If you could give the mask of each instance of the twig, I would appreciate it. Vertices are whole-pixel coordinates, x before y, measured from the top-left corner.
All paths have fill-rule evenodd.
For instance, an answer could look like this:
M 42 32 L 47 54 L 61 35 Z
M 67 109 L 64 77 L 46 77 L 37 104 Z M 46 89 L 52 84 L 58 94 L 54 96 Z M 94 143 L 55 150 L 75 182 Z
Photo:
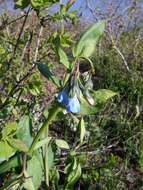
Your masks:
M 19 33 L 15 47 L 13 52 L 13 56 L 15 56 L 16 50 L 18 46 L 19 42 L 20 39 L 23 32 L 23 30 L 27 20 L 29 12 L 30 12 L 31 8 L 29 8 L 26 15 L 25 14 L 25 19 L 24 20 L 21 28 Z
M 116 43 L 112 35 L 112 32 L 110 26 L 109 29 L 109 33 L 110 37 L 113 47 L 120 56 L 121 57 L 126 68 L 129 73 L 130 70 L 128 64 L 123 54 L 120 50 L 116 45 Z
M 26 53 L 27 54 L 29 55 L 30 47 L 32 41 L 33 33 L 34 32 L 30 32 L 29 37 L 24 47 L 21 57 L 21 61 L 23 61 Z
M 17 21 L 22 19 L 22 18 L 26 16 L 26 14 L 25 14 L 21 16 L 7 23 L 7 21 L 5 24 L 5 22 L 0 25 L 0 30 L 4 30 L 6 26 L 7 27 L 9 25 L 11 25 L 13 23 L 17 22 Z
M 29 77 L 34 69 L 35 69 L 36 65 L 35 63 L 36 63 L 38 55 L 39 48 L 41 36 L 42 36 L 43 26 L 41 26 L 37 41 L 36 49 L 35 52 L 34 61 L 33 61 L 34 63 L 27 73 L 17 82 L 16 83 L 13 87 L 8 94 L 7 98 L 6 99 L 2 105 L 0 107 L 1 110 L 8 102 L 10 97 L 12 97 L 15 92 L 15 91 L 19 90 L 16 88 L 20 87 L 18 86 Z
M 41 24 L 41 26 L 38 36 L 36 47 L 34 58 L 34 63 L 37 61 L 39 49 L 40 42 L 42 35 L 43 30 L 43 26 Z
M 113 47 L 121 57 L 128 72 L 129 71 L 130 71 L 128 64 L 124 56 L 117 46 L 115 45 L 113 45 Z

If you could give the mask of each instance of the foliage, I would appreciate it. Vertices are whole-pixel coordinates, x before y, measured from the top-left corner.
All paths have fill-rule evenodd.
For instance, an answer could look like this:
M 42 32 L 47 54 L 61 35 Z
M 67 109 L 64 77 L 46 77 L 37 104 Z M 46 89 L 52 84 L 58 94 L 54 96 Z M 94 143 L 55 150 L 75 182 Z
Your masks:
M 25 189 L 29 190 L 44 189 L 61 189 L 65 190 L 80 189 L 86 190 L 97 189 L 140 189 L 143 183 L 141 178 L 142 174 L 143 161 L 142 140 L 142 99 L 143 83 L 142 70 L 140 66 L 143 48 L 142 41 L 135 43 L 138 50 L 128 47 L 129 42 L 133 44 L 137 34 L 140 30 L 133 29 L 123 33 L 118 40 L 120 44 L 115 44 L 115 39 L 109 40 L 109 34 L 105 33 L 108 29 L 108 22 L 101 20 L 86 29 L 84 33 L 76 38 L 73 31 L 69 31 L 66 22 L 72 27 L 77 27 L 79 23 L 75 26 L 77 19 L 76 11 L 71 10 L 72 0 L 64 4 L 59 4 L 59 8 L 54 14 L 49 14 L 46 10 L 51 8 L 55 4 L 60 2 L 56 0 L 34 0 L 30 1 L 20 0 L 15 0 L 15 8 L 25 9 L 25 14 L 21 17 L 13 21 L 0 31 L 0 87 L 1 91 L 0 98 L 0 107 L 1 111 L 0 116 L 1 125 L 0 140 L 0 189 Z M 125 69 L 122 64 L 124 60 L 119 52 L 123 52 L 129 58 L 128 62 L 130 70 L 125 72 Z M 55 29 L 48 29 L 52 25 Z M 119 46 L 122 51 L 117 51 Z M 134 57 L 130 60 L 131 53 Z M 60 26 L 55 25 L 60 22 Z

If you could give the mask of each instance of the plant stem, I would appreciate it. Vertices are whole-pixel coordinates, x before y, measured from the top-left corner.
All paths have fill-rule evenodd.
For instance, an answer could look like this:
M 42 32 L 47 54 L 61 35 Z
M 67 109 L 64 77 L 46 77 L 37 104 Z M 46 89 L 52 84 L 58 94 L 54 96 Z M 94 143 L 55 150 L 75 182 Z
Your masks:
M 49 186 L 49 171 L 48 158 L 49 160 L 48 156 L 49 158 L 48 151 L 48 146 L 49 142 L 45 144 L 44 148 L 45 156 L 44 160 L 45 170 L 45 181 L 48 188 Z M 48 137 L 48 127 L 45 132 L 45 137 Z
M 46 120 L 40 129 L 35 137 L 31 146 L 28 152 L 30 155 L 32 153 L 37 143 L 41 136 L 44 132 L 47 128 L 48 129 L 50 123 L 54 120 L 56 116 L 62 109 L 62 108 L 57 105 L 58 106 L 56 106 L 50 110 L 50 112 L 47 119 Z

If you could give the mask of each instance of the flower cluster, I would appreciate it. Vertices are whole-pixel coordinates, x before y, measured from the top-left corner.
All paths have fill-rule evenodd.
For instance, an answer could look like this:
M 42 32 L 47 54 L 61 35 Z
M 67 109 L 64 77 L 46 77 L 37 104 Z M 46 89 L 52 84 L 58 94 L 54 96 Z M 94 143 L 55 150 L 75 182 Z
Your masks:
M 90 91 L 92 91 L 93 85 L 91 78 L 91 76 L 88 72 L 84 72 L 80 77 L 76 78 L 72 75 L 70 77 L 62 91 L 60 91 L 57 97 L 58 102 L 62 104 L 66 109 L 67 112 L 78 113 L 80 112 L 80 107 L 81 107 L 80 103 L 82 103 L 83 97 L 90 105 L 94 105 L 94 101 L 91 95 L 90 96 Z
M 77 95 L 75 92 L 73 96 L 70 96 L 70 91 L 66 88 L 64 89 L 59 93 L 57 98 L 58 102 L 64 105 L 66 109 L 67 112 L 78 113 L 80 112 L 80 103 Z

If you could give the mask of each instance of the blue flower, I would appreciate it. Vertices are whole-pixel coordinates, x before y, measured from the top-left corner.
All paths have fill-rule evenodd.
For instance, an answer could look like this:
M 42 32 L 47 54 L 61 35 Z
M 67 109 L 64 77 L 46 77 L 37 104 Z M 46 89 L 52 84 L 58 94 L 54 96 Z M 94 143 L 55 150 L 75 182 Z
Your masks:
M 78 113 L 80 112 L 80 104 L 78 99 L 76 95 L 73 97 L 68 99 L 68 103 L 66 107 L 67 112 Z
M 59 93 L 57 98 L 58 102 L 64 105 L 68 113 L 69 112 L 76 113 L 80 112 L 80 103 L 76 95 L 74 97 L 70 97 L 69 98 L 68 93 L 65 89 L 63 90 Z
M 65 107 L 68 103 L 68 95 L 66 90 L 62 90 L 58 95 L 57 99 L 59 103 L 62 103 Z

